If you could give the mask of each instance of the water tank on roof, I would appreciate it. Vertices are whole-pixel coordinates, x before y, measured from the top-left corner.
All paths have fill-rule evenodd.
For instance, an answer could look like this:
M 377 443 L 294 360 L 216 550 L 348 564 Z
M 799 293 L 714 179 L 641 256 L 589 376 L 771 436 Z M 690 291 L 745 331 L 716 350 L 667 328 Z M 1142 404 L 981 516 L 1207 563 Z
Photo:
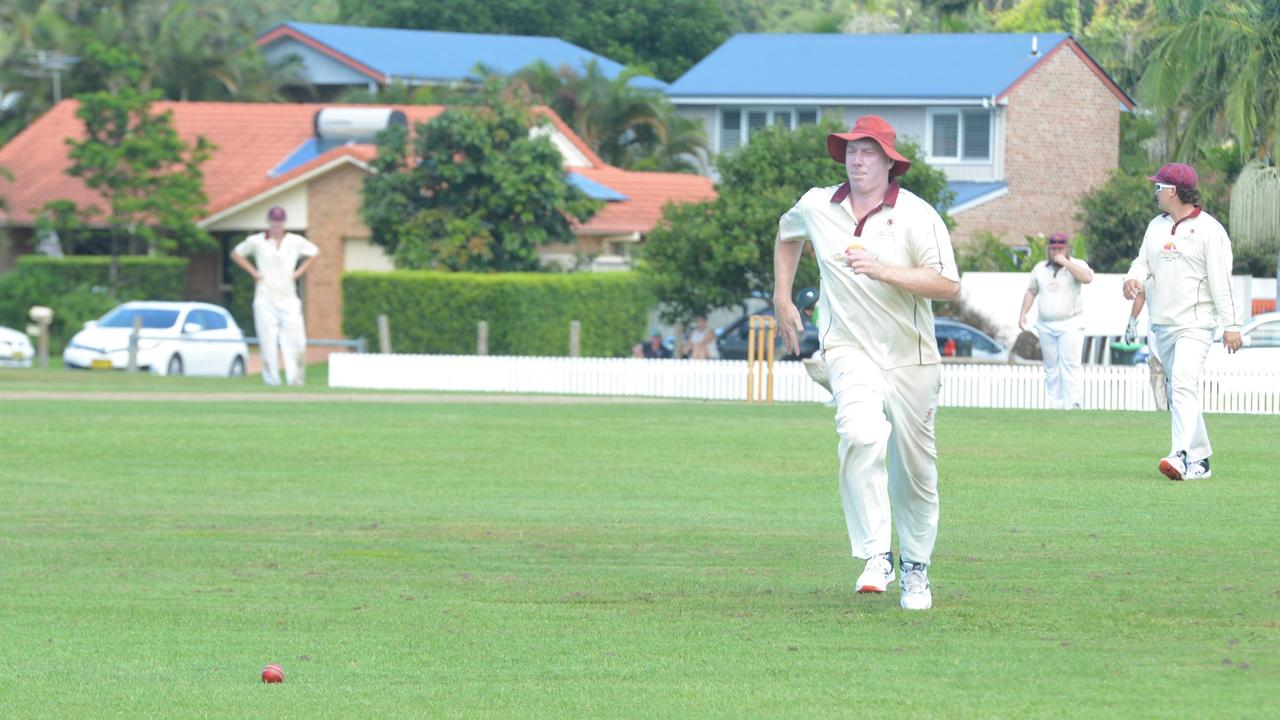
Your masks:
M 402 111 L 386 108 L 325 108 L 316 112 L 313 120 L 316 137 L 326 140 L 371 142 L 380 131 L 394 124 L 407 127 L 407 117 Z

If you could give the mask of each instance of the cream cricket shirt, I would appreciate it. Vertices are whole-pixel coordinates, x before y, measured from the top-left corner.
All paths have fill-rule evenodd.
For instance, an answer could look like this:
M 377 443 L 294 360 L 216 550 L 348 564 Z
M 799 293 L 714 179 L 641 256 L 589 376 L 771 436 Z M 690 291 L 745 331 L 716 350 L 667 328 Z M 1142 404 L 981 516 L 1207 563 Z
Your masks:
M 883 369 L 939 363 L 931 300 L 853 272 L 845 258 L 845 252 L 864 248 L 877 256 L 880 262 L 896 267 L 929 267 L 950 280 L 960 280 L 948 231 L 939 214 L 926 201 L 892 183 L 882 204 L 859 222 L 852 213 L 847 184 L 809 190 L 780 220 L 779 238 L 785 241 L 802 241 L 807 238 L 813 245 L 822 277 L 818 327 L 823 348 L 848 345 L 861 347 Z
M 1037 296 L 1037 310 L 1039 319 L 1045 321 L 1065 320 L 1082 314 L 1081 283 L 1065 268 L 1047 261 L 1040 261 L 1033 269 L 1028 289 Z M 1088 269 L 1088 265 L 1082 260 L 1071 257 L 1070 262 Z
M 317 246 L 302 236 L 287 232 L 278 245 L 267 237 L 266 233 L 258 233 L 249 236 L 232 250 L 244 258 L 252 258 L 263 279 L 256 286 L 255 299 L 268 299 L 274 301 L 284 301 L 297 299 L 296 283 L 293 277 L 300 258 L 313 256 L 319 253 Z
M 1227 330 L 1239 331 L 1244 309 L 1235 294 L 1231 281 L 1233 257 L 1230 241 L 1225 230 L 1217 220 L 1197 207 L 1191 215 L 1176 223 L 1167 213 L 1152 220 L 1145 234 L 1141 248 L 1125 278 L 1144 282 L 1151 325 L 1212 329 L 1218 322 Z

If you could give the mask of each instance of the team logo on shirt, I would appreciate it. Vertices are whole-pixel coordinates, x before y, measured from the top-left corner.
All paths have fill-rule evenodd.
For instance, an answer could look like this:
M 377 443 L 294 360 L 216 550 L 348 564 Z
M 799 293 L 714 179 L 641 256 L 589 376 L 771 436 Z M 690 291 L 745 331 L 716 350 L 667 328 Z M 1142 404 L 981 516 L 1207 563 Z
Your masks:
M 1162 248 L 1160 254 L 1161 259 L 1168 261 L 1176 260 L 1181 257 L 1181 254 L 1173 241 L 1168 241 Z

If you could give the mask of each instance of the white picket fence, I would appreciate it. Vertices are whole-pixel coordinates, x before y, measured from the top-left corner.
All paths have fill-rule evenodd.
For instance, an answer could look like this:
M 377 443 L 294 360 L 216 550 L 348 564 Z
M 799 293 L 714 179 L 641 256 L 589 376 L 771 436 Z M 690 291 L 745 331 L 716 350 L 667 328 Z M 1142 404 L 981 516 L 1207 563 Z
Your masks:
M 748 364 L 744 361 L 421 355 L 345 354 L 330 355 L 329 382 L 332 387 L 369 389 L 655 397 L 712 400 L 746 400 Z M 1047 408 L 1042 366 L 1026 365 L 947 363 L 942 366 L 941 405 L 948 407 Z M 1206 412 L 1280 414 L 1280 370 L 1273 373 L 1207 372 L 1202 384 L 1202 398 Z M 1082 369 L 1085 409 L 1156 410 L 1145 366 L 1087 366 Z M 831 394 L 811 381 L 800 362 L 779 362 L 775 365 L 774 396 L 777 402 L 826 402 Z

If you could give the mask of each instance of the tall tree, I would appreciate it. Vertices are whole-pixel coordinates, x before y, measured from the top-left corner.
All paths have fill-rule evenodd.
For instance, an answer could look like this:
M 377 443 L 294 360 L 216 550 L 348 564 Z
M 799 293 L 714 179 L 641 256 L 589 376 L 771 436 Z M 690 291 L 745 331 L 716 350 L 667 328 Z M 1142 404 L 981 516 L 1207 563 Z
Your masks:
M 110 290 L 116 291 L 118 274 L 118 256 L 127 245 L 144 244 L 150 253 L 184 249 L 214 248 L 212 236 L 196 225 L 206 201 L 201 166 L 208 158 L 213 148 L 202 136 L 191 145 L 181 139 L 172 125 L 170 113 L 152 114 L 150 106 L 159 94 L 141 92 L 137 87 L 141 70 L 139 61 L 125 49 L 92 45 L 87 50 L 88 57 L 112 71 L 106 90 L 80 95 L 77 115 L 84 123 L 85 137 L 66 141 L 70 147 L 68 174 L 82 179 L 88 187 L 98 193 L 106 204 L 105 219 L 110 235 L 111 246 Z
M 714 309 L 735 306 L 754 293 L 770 294 L 773 286 L 772 255 L 779 217 L 810 187 L 841 184 L 845 179 L 844 167 L 827 157 L 825 139 L 829 132 L 843 130 L 830 123 L 790 130 L 775 127 L 752 135 L 750 144 L 718 160 L 722 181 L 715 201 L 666 206 L 661 225 L 647 235 L 639 267 L 653 283 L 667 321 L 687 322 Z M 926 165 L 917 146 L 901 139 L 896 148 L 914 162 L 910 171 L 900 179 L 903 186 L 940 208 L 952 202 L 944 173 Z M 798 273 L 797 288 L 817 283 L 817 266 L 807 252 Z
M 56 73 L 64 98 L 105 88 L 110 70 L 95 66 L 85 50 L 92 43 L 127 48 L 139 58 L 138 84 L 143 91 L 158 89 L 165 99 L 271 101 L 310 93 L 297 61 L 268 63 L 255 44 L 256 34 L 284 8 L 281 0 L 108 0 L 93 3 L 68 0 L 16 0 L 0 3 L 0 87 L 19 92 L 22 100 L 7 110 L 0 107 L 0 142 L 43 113 L 54 102 L 53 78 Z M 56 55 L 72 59 L 58 72 L 51 61 Z M 319 9 L 324 0 L 313 0 L 302 5 Z
M 545 135 L 529 132 L 543 122 L 527 111 L 528 99 L 499 96 L 496 84 L 490 84 L 486 105 L 452 107 L 429 123 L 416 125 L 412 142 L 403 128 L 392 128 L 381 135 L 373 173 L 364 182 L 362 216 L 372 231 L 372 239 L 391 253 L 399 267 L 478 271 L 533 271 L 541 269 L 537 248 L 548 243 L 573 243 L 572 221 L 586 222 L 600 206 L 567 182 L 560 153 Z

